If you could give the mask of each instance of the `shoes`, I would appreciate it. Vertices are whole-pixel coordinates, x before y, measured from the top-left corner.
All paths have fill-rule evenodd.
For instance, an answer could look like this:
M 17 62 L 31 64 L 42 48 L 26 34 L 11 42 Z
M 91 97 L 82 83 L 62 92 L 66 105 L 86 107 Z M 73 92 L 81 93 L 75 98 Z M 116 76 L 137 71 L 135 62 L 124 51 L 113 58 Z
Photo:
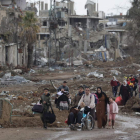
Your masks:
M 113 125 L 112 128 L 113 129 L 115 129 Z
M 71 130 L 75 130 L 75 125 L 73 124 L 71 124 L 70 127 Z
M 77 122 L 76 126 L 77 128 L 81 128 L 82 127 L 80 123 L 79 125 Z
M 47 129 L 47 125 L 44 124 L 43 126 L 46 130 Z

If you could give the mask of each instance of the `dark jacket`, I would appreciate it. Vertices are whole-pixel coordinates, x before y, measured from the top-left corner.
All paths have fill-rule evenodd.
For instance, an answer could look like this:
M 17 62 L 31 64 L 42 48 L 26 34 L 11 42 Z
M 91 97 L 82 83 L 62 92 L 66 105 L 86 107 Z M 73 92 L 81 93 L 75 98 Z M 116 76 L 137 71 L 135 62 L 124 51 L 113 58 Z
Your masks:
M 129 94 L 131 91 L 130 87 L 128 86 L 130 85 L 125 86 L 121 85 L 120 92 L 119 93 L 119 97 L 120 95 L 124 96 L 122 95 L 131 96 Z M 124 88 L 125 87 L 127 88 Z
M 73 106 L 76 107 L 77 107 L 80 100 L 83 95 L 84 93 L 85 95 L 85 91 L 81 92 L 83 93 L 79 93 L 75 95 L 73 102 Z
M 69 93 L 69 87 L 67 86 L 62 86 L 64 85 L 60 86 L 57 90 L 57 92 L 61 91 L 61 89 L 64 89 L 64 91 L 68 91 Z
M 57 103 L 59 105 L 61 101 L 67 101 L 69 105 L 69 100 L 67 96 L 67 95 L 64 94 L 62 95 L 58 98 Z
M 40 103 L 43 105 L 43 109 L 45 112 L 49 112 L 49 108 L 51 104 L 50 99 L 50 94 L 45 95 L 44 93 L 41 97 Z M 46 101 L 46 104 L 42 103 L 45 101 Z

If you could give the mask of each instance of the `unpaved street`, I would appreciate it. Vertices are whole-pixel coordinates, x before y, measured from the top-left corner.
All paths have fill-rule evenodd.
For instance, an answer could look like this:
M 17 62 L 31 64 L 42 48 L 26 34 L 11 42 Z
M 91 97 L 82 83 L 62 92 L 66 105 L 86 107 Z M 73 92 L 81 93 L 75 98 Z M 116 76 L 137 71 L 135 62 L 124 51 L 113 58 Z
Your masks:
M 44 130 L 43 128 L 36 127 L 38 128 L 14 128 L 4 129 L 0 129 L 0 140 L 42 140 L 92 140 L 96 139 L 101 140 L 140 140 L 140 119 L 136 117 L 131 117 L 127 116 L 117 115 L 116 124 L 116 129 L 99 129 L 95 128 L 94 130 L 90 131 L 70 131 L 69 128 L 48 128 L 48 130 Z

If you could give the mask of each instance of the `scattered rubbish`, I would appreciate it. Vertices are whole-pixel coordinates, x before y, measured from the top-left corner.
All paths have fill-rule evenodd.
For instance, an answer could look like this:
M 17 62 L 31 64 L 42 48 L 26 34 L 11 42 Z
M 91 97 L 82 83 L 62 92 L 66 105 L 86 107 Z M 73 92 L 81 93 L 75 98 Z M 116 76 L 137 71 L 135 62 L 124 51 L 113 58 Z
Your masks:
M 63 71 L 59 71 L 60 74 L 65 73 Z
M 32 69 L 28 72 L 31 73 L 35 73 L 35 70 Z
M 11 73 L 7 73 L 1 78 L 4 79 L 9 79 L 11 77 Z
M 11 76 L 11 73 L 7 73 L 9 74 L 5 74 L 3 78 L 1 78 L 1 84 L 3 85 L 16 84 L 29 83 L 30 81 L 25 79 L 24 77 L 18 76 Z
M 111 70 L 111 74 L 116 75 L 118 75 L 122 73 L 116 70 Z
M 93 76 L 97 78 L 103 78 L 103 74 L 100 74 L 96 72 L 92 72 L 88 74 L 87 77 L 89 77 Z
M 54 71 L 56 70 L 52 68 L 49 68 L 49 70 L 53 72 Z
M 14 70 L 13 71 L 13 72 L 20 73 L 21 75 L 22 71 L 21 69 L 16 69 Z
M 77 61 L 73 61 L 73 63 L 75 66 L 79 66 L 83 65 L 83 64 L 82 60 L 75 60 Z

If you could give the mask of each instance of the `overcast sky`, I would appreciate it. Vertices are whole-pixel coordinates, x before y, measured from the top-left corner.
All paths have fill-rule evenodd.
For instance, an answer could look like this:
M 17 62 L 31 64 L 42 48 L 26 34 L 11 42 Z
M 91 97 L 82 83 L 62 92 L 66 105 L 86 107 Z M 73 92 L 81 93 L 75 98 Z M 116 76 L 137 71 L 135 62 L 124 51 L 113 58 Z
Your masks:
M 99 6 L 99 11 L 103 11 L 107 14 L 106 15 L 113 13 L 113 15 L 119 14 L 121 13 L 126 14 L 126 12 L 130 7 L 131 5 L 130 0 L 98 0 Z M 75 3 L 75 9 L 77 14 L 80 15 L 85 15 L 86 13 L 85 6 L 85 2 L 86 4 L 87 0 L 73 0 Z M 35 2 L 40 1 L 38 0 L 27 0 L 27 2 Z M 49 1 L 51 0 L 40 0 L 46 2 L 47 3 L 51 2 Z M 98 1 L 96 0 L 91 0 L 96 2 Z M 62 0 L 58 0 L 56 1 L 60 1 Z

